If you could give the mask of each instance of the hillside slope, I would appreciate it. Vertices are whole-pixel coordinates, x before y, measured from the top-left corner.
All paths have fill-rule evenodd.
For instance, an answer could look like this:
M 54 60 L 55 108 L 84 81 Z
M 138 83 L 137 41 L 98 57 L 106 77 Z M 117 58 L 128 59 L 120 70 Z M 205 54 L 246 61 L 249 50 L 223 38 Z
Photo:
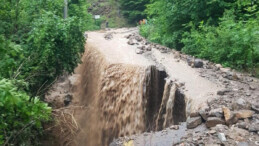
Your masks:
M 88 0 L 88 3 L 90 3 L 90 7 L 88 9 L 89 13 L 90 13 L 93 15 L 100 15 L 102 19 L 98 20 L 101 24 L 101 28 L 105 28 L 105 22 L 108 21 L 109 23 L 109 27 L 113 28 L 117 28 L 129 26 L 127 23 L 126 19 L 124 19 L 121 13 L 120 6 L 119 2 L 116 0 Z

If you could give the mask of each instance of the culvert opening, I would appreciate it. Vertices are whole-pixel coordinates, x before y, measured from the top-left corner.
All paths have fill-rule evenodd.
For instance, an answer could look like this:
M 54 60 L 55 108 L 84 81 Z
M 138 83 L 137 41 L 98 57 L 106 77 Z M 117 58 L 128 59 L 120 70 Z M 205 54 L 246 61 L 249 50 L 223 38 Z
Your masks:
M 186 120 L 186 109 L 185 96 L 183 92 L 178 88 L 178 85 L 169 79 L 167 74 L 166 71 L 159 69 L 156 68 L 156 66 L 150 66 L 146 71 L 146 75 L 144 83 L 144 97 L 142 98 L 146 99 L 145 109 L 146 117 L 145 119 L 146 127 L 145 131 L 149 132 L 150 131 L 158 131 L 168 127 L 173 124 L 176 125 L 180 123 L 181 122 L 185 122 Z
M 167 73 L 163 70 L 159 70 L 155 67 L 157 66 L 150 66 L 146 71 L 146 75 L 144 83 L 144 88 L 145 92 L 144 94 L 144 98 L 146 101 L 146 119 L 145 117 L 146 125 L 146 131 L 150 131 L 154 129 L 155 124 L 155 120 L 157 116 L 158 111 L 160 107 L 163 95 L 165 83 L 166 82 L 165 80 L 167 76 Z
M 175 93 L 175 101 L 173 110 L 174 124 L 178 125 L 181 122 L 185 122 L 186 120 L 186 108 L 185 95 L 180 91 L 182 90 L 177 89 Z

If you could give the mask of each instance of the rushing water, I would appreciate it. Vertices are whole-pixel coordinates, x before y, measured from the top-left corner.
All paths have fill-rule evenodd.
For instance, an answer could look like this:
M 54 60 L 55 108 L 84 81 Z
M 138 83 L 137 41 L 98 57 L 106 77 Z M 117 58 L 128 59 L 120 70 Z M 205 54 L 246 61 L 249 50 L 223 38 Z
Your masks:
M 178 91 L 177 86 L 171 81 L 167 81 L 167 75 L 165 71 L 157 69 L 155 66 L 149 66 L 147 67 L 124 64 L 109 64 L 100 53 L 93 48 L 88 48 L 83 63 L 79 68 L 79 74 L 81 75 L 80 84 L 76 90 L 82 104 L 87 105 L 88 109 L 83 115 L 79 121 L 82 128 L 76 139 L 78 145 L 107 145 L 115 138 L 141 133 L 145 131 L 160 130 L 171 124 L 186 120 L 185 119 L 185 104 L 184 95 Z M 174 116 L 178 116 L 182 114 L 180 119 L 176 120 Z M 176 115 L 174 110 L 178 110 Z M 176 101 L 178 105 L 175 105 Z

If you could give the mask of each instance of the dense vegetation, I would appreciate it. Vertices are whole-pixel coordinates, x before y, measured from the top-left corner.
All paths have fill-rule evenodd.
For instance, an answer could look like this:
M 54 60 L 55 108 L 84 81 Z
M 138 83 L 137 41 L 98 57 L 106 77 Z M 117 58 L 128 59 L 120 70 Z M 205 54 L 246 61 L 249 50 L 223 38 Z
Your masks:
M 143 36 L 154 42 L 163 44 L 167 46 L 201 58 L 203 58 L 234 68 L 248 71 L 254 74 L 259 74 L 258 67 L 259 69 L 259 2 L 255 0 L 175 0 L 153 0 L 151 3 L 147 5 L 145 11 L 149 19 L 149 24 L 142 26 L 140 31 Z
M 146 18 L 146 14 L 144 12 L 146 4 L 147 4 L 151 1 L 149 0 L 121 0 L 119 1 L 121 6 L 122 12 L 124 16 L 129 22 L 130 23 L 137 23 L 138 21 L 143 19 Z
M 69 17 L 65 19 L 63 17 L 64 0 L 17 0 L 13 1 L 7 0 L 3 0 L 0 4 L 0 94 L 0 145 L 37 145 L 39 144 L 37 139 L 42 130 L 42 122 L 50 119 L 51 109 L 39 99 L 46 91 L 56 78 L 65 72 L 72 73 L 74 69 L 80 61 L 80 57 L 84 50 L 84 44 L 83 31 L 98 28 L 95 26 L 91 15 L 87 13 L 87 3 L 83 0 L 68 0 Z

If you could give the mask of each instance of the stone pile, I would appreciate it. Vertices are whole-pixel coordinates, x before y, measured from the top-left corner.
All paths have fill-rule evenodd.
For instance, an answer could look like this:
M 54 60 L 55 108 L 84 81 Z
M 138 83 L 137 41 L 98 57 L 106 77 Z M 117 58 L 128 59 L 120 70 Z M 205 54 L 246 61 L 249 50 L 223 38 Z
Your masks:
M 153 47 L 154 48 L 158 50 L 162 53 L 167 53 L 170 49 L 166 47 L 159 45 L 160 44 L 151 43 L 147 41 L 141 36 L 135 33 L 131 34 L 130 34 L 124 37 L 128 39 L 128 45 L 136 45 L 138 46 L 136 50 L 137 55 L 138 54 L 142 54 L 146 52 L 152 51 Z
M 222 106 L 221 108 L 211 109 L 209 107 L 201 109 L 200 111 L 195 113 L 191 113 L 187 120 L 187 124 L 188 134 L 184 137 L 179 145 L 201 145 L 205 144 L 232 145 L 244 146 L 255 145 L 259 145 L 259 116 L 258 107 L 256 103 L 252 104 L 241 98 L 232 103 L 232 107 L 228 107 Z M 191 132 L 191 130 L 200 129 L 198 128 L 203 126 L 207 126 L 205 127 L 209 130 L 205 131 Z

